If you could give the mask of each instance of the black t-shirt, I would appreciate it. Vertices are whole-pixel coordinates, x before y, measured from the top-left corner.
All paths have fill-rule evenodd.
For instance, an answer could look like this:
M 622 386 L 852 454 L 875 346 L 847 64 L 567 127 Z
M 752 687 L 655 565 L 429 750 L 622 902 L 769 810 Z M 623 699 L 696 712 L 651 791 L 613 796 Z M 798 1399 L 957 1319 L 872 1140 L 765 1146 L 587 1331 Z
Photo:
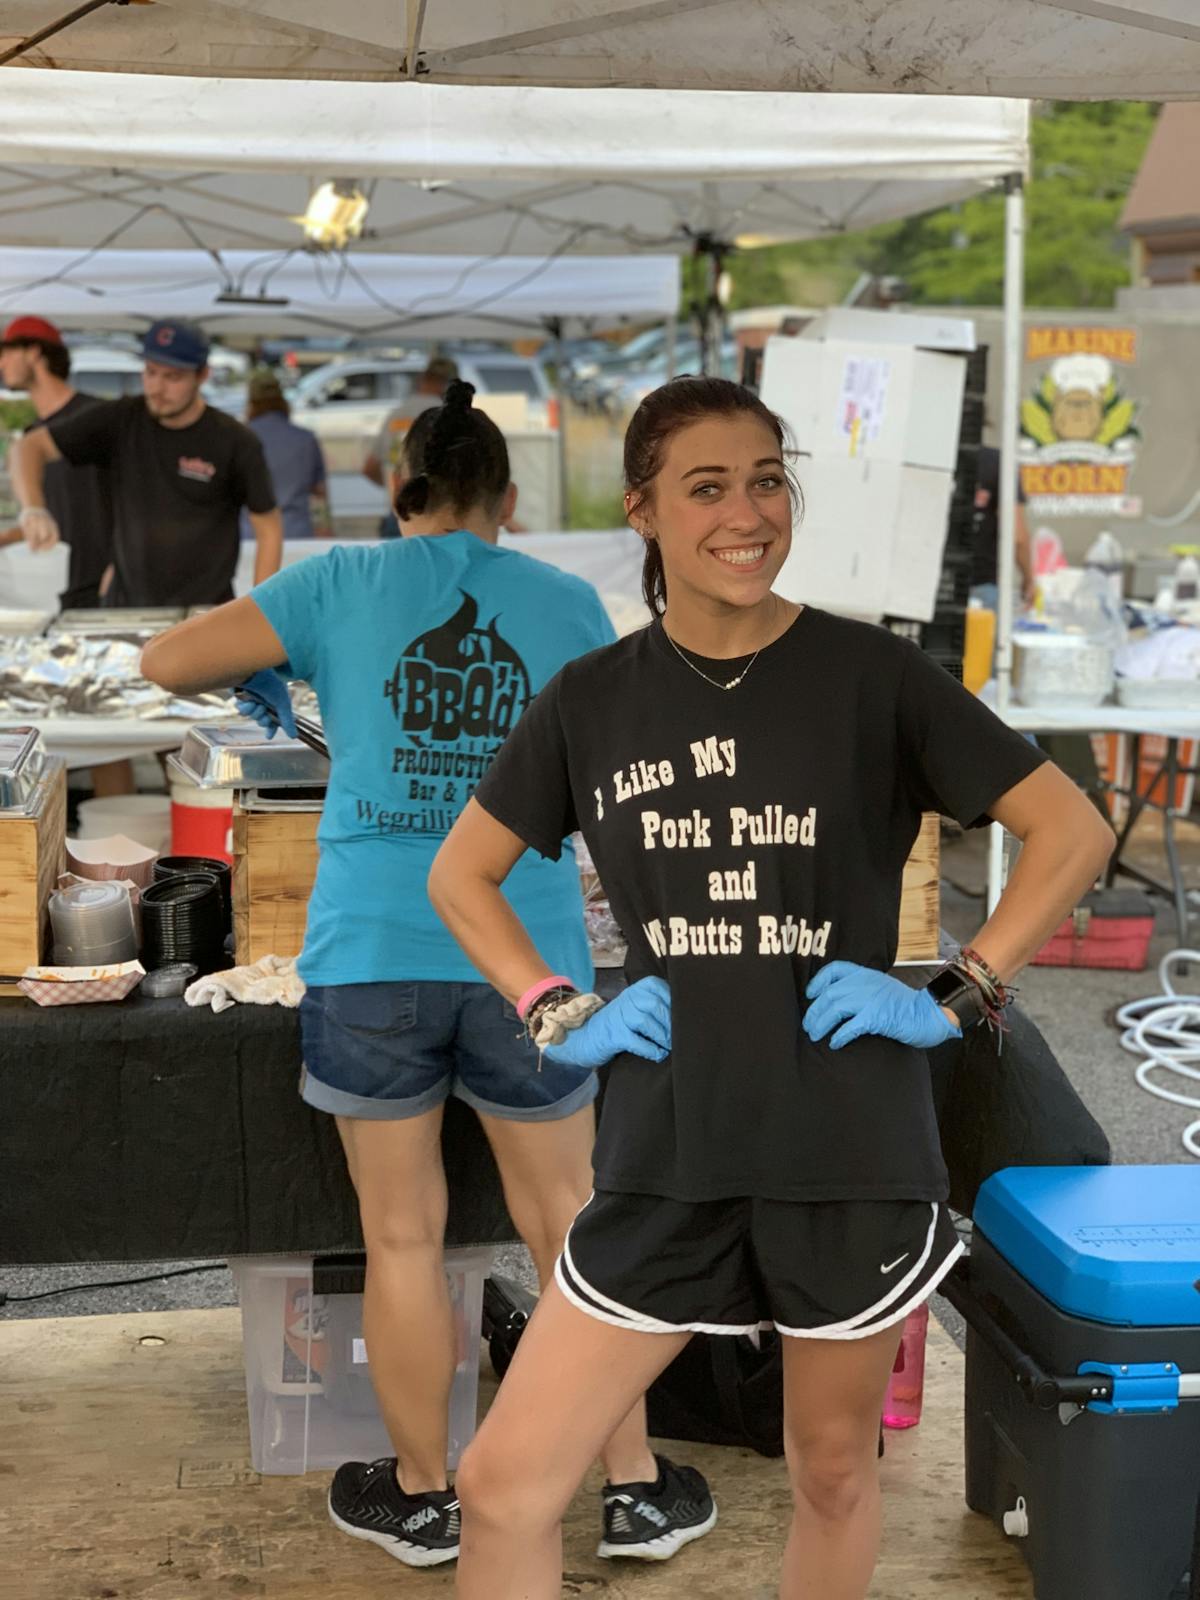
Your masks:
M 61 606 L 74 609 L 100 606 L 100 582 L 112 558 L 112 506 L 109 473 L 101 467 L 74 466 L 63 460 L 48 465 L 44 484 L 45 502 L 59 527 L 64 542 L 70 547 L 67 586 L 60 596 Z M 36 421 L 30 427 L 57 426 L 102 403 L 95 397 L 78 392 L 50 417 Z
M 983 446 L 979 452 L 972 530 L 972 553 L 971 586 L 997 583 L 997 573 L 1000 453 L 995 447 Z M 1018 476 L 1016 488 L 1018 504 L 1024 504 L 1026 498 Z
M 627 977 L 665 977 L 672 993 L 673 1055 L 661 1066 L 628 1054 L 613 1060 L 594 1158 L 598 1187 L 695 1201 L 750 1196 L 788 1200 L 943 1198 L 946 1189 L 925 1053 L 881 1037 L 862 1038 L 837 1051 L 810 1042 L 800 1028 L 806 982 L 821 963 L 839 958 L 886 971 L 895 959 L 902 873 L 925 811 L 942 811 L 969 827 L 1045 758 L 912 644 L 880 629 L 809 608 L 757 659 L 735 691 L 712 687 L 678 657 L 659 623 L 568 665 L 540 692 L 502 748 L 475 795 L 488 812 L 545 856 L 557 857 L 564 837 L 581 828 L 628 946 Z M 703 671 L 722 681 L 740 664 L 693 658 Z
M 52 421 L 49 429 L 63 457 L 74 465 L 103 465 L 111 468 L 114 512 L 113 549 L 116 572 L 110 599 L 112 604 L 137 606 L 214 604 L 230 598 L 239 549 L 239 513 L 243 506 L 257 514 L 275 507 L 275 496 L 259 439 L 250 429 L 223 412 L 207 406 L 196 423 L 182 429 L 167 428 L 151 417 L 141 396 L 99 403 L 65 422 Z

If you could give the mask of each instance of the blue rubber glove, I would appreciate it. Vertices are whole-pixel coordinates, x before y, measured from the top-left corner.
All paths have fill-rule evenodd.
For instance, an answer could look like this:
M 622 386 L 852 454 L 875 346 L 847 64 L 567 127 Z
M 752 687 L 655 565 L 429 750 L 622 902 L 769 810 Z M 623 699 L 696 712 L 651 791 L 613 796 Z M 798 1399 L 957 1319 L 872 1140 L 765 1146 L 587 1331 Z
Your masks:
M 297 729 L 287 683 L 275 669 L 263 669 L 255 673 L 234 691 L 238 710 L 244 716 L 257 722 L 264 730 L 269 738 L 273 738 L 279 727 L 292 738 L 297 737 Z
M 828 1044 L 834 1051 L 865 1035 L 882 1036 L 926 1050 L 961 1035 L 961 1029 L 953 1025 L 926 989 L 914 989 L 888 974 L 852 962 L 834 961 L 823 967 L 809 982 L 806 993 L 810 1002 L 803 1019 L 803 1029 L 812 1041 L 820 1041 L 839 1023 Z
M 652 977 L 636 982 L 596 1012 L 580 1027 L 570 1033 L 562 1044 L 545 1048 L 544 1056 L 554 1063 L 589 1070 L 599 1068 L 619 1054 L 629 1053 L 660 1063 L 671 1051 L 671 1005 L 669 988 L 663 979 Z

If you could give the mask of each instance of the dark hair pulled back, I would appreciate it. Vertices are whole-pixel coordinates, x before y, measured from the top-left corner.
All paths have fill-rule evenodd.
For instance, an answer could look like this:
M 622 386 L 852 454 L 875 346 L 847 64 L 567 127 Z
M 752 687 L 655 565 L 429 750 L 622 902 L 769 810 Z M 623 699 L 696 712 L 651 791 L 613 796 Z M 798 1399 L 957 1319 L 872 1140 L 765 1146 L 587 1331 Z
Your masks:
M 684 427 L 711 417 L 747 414 L 756 417 L 773 433 L 782 457 L 788 447 L 784 423 L 752 390 L 727 378 L 683 375 L 657 388 L 644 398 L 629 421 L 624 442 L 624 476 L 626 492 L 635 497 L 635 506 L 649 498 L 653 481 L 661 469 L 666 449 L 672 437 Z M 658 540 L 646 537 L 641 592 L 653 615 L 661 615 L 666 606 L 666 578 Z M 788 468 L 789 490 L 795 507 L 801 503 L 800 489 Z
M 443 509 L 463 514 L 479 504 L 491 511 L 498 507 L 510 482 L 510 464 L 504 437 L 494 422 L 471 405 L 475 391 L 470 383 L 455 380 L 448 385 L 442 404 L 419 413 L 404 438 L 403 456 L 409 475 L 396 497 L 395 512 L 402 522 L 424 513 Z

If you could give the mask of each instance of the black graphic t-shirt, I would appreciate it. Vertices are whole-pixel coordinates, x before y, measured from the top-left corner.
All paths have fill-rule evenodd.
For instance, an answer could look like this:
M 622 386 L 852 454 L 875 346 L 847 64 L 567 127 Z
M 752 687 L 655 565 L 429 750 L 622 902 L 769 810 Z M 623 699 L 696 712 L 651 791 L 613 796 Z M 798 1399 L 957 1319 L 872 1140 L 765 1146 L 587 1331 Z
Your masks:
M 1045 758 L 911 644 L 880 629 L 807 608 L 730 692 L 709 684 L 677 655 L 659 623 L 568 666 L 539 695 L 497 757 L 475 798 L 542 855 L 556 856 L 562 836 L 580 826 L 629 947 L 627 977 L 663 976 L 672 995 L 673 1053 L 662 1066 L 628 1055 L 613 1061 L 594 1161 L 598 1186 L 692 1201 L 743 1196 L 801 1200 L 944 1197 L 946 1188 L 924 1052 L 875 1036 L 836 1050 L 810 1042 L 800 1027 L 807 980 L 824 961 L 842 959 L 885 970 L 895 961 L 902 873 L 925 811 L 940 811 L 968 827 L 984 822 L 989 807 Z M 709 676 L 725 681 L 741 664 L 694 659 Z
M 112 557 L 112 506 L 109 474 L 104 468 L 73 466 L 65 461 L 54 461 L 47 466 L 44 485 L 46 505 L 54 517 L 69 551 L 67 586 L 59 597 L 62 607 L 71 609 L 97 607 L 100 603 L 100 584 Z M 35 423 L 31 427 L 56 426 L 74 418 L 102 402 L 95 397 L 78 392 L 52 415 Z
M 177 606 L 214 604 L 230 599 L 239 550 L 239 513 L 243 507 L 257 515 L 275 508 L 275 496 L 259 439 L 247 426 L 209 405 L 190 428 L 168 429 L 151 417 L 141 396 L 97 403 L 78 415 L 48 423 L 53 440 L 68 463 L 110 468 L 112 488 L 115 577 L 108 603 L 127 606 Z

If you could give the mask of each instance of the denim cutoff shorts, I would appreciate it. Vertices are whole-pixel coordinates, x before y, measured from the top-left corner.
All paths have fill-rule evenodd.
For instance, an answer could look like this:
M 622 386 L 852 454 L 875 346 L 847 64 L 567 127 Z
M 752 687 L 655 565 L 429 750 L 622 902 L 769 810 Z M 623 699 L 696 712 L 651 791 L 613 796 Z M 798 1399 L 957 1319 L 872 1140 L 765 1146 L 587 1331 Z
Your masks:
M 483 1114 L 511 1121 L 561 1120 L 593 1102 L 597 1091 L 597 1075 L 540 1060 L 515 1011 L 489 984 L 421 980 L 310 987 L 301 1002 L 300 1017 L 303 1054 L 301 1097 L 312 1107 L 338 1116 L 381 1120 L 413 1118 L 437 1107 L 452 1094 Z

